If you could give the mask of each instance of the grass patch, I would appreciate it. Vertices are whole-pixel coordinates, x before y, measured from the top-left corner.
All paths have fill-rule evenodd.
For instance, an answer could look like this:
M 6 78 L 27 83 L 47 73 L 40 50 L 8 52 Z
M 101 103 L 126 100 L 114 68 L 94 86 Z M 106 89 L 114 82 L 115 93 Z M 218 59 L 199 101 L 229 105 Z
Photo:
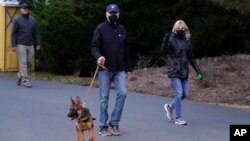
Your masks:
M 56 75 L 51 73 L 45 72 L 41 72 L 33 71 L 29 76 L 31 80 L 39 80 L 50 81 L 55 82 L 68 84 L 81 85 L 86 86 L 90 85 L 92 78 L 88 77 L 81 77 L 70 75 L 66 76 L 62 75 Z M 16 77 L 17 72 L 0 72 L 0 76 Z M 95 79 L 94 86 L 97 86 L 97 83 Z

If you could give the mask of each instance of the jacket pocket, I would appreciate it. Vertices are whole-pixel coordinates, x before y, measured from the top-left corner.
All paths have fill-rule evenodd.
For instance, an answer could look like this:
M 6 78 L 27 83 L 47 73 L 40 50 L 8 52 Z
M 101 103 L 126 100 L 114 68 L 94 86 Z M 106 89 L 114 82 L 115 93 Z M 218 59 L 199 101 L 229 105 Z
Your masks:
M 178 59 L 172 58 L 168 58 L 167 61 L 167 73 L 170 74 L 179 72 L 181 68 L 180 61 Z

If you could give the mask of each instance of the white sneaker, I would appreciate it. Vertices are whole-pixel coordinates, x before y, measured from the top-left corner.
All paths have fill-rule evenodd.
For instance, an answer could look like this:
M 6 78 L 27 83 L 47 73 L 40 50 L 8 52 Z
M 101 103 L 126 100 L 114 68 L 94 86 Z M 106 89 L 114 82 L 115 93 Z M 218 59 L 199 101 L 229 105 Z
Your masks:
M 173 121 L 173 112 L 172 114 L 173 108 L 171 108 L 169 104 L 165 104 L 164 107 L 165 110 L 167 114 L 167 118 L 171 121 Z
M 106 136 L 111 136 L 111 134 L 109 130 L 107 129 L 109 128 L 101 128 L 98 134 L 105 137 Z
M 175 124 L 180 125 L 187 125 L 187 122 L 184 120 L 179 118 L 175 120 Z

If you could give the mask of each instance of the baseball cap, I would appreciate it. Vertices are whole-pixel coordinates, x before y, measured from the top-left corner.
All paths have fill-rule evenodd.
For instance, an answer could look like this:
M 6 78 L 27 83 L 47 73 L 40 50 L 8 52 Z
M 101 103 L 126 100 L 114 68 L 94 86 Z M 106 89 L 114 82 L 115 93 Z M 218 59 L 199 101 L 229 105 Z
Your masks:
M 20 8 L 30 8 L 30 5 L 28 3 L 24 2 L 25 3 L 21 3 L 20 6 L 19 4 Z
M 119 10 L 119 9 L 117 5 L 115 4 L 109 4 L 106 8 L 106 12 L 110 12 L 108 13 L 113 12 L 117 12 L 118 14 Z

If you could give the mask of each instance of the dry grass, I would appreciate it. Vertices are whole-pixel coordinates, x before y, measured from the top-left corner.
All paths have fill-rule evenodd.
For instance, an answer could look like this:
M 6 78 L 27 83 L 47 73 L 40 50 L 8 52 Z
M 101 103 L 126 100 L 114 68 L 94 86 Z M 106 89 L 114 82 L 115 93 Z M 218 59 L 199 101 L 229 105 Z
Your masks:
M 43 72 L 39 72 L 33 71 L 29 76 L 31 80 L 40 80 L 56 82 L 61 83 L 72 84 L 88 86 L 90 83 L 92 79 L 93 78 L 88 77 L 84 77 L 84 78 L 72 75 L 65 76 L 52 74 L 51 73 Z M 0 71 L 0 76 L 5 76 L 16 77 L 16 72 L 7 72 L 1 73 Z M 98 85 L 96 80 L 93 85 L 93 86 L 97 87 Z
M 204 63 L 200 64 L 201 67 L 204 74 L 204 78 L 201 82 L 195 79 L 195 71 L 190 67 L 189 83 L 190 87 L 188 99 L 194 101 L 210 103 L 227 106 L 240 107 L 244 107 L 244 109 L 250 109 L 250 62 L 246 61 L 242 62 L 232 62 L 223 60 L 218 62 Z M 133 72 L 134 81 L 129 81 L 128 85 L 128 89 L 131 91 L 137 92 L 157 95 L 162 96 L 173 97 L 173 92 L 170 81 L 165 72 L 165 67 L 160 68 L 153 68 L 137 70 Z
M 200 65 L 204 74 L 204 78 L 201 82 L 195 79 L 195 74 L 194 70 L 190 66 L 190 70 L 189 81 L 190 87 L 188 99 L 199 102 L 211 103 L 226 106 L 228 106 L 245 109 L 250 109 L 250 61 L 239 62 L 239 61 L 236 62 L 221 60 L 220 61 L 208 63 L 201 63 Z M 165 72 L 165 66 L 160 68 L 154 68 L 140 69 L 133 71 L 127 86 L 130 92 L 136 92 L 140 93 L 156 95 L 168 97 L 173 97 L 173 91 L 171 86 L 170 81 Z M 71 84 L 83 85 L 88 86 L 90 83 L 92 78 L 83 78 L 75 76 L 63 76 L 55 75 L 47 73 L 36 72 L 32 72 L 31 79 L 52 81 Z M 0 73 L 0 75 L 6 75 L 15 77 L 16 73 Z M 95 81 L 94 86 L 98 86 L 97 81 Z

